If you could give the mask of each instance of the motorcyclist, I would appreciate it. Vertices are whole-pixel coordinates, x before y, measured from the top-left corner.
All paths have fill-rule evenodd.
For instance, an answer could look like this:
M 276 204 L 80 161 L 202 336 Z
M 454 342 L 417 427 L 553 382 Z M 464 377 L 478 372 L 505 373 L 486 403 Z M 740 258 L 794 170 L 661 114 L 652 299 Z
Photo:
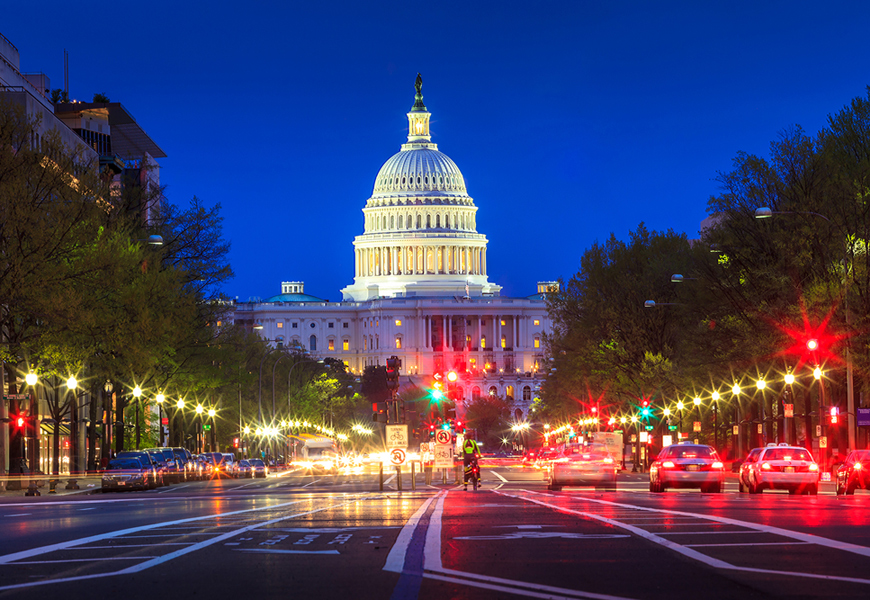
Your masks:
M 463 442 L 462 451 L 464 471 L 464 490 L 467 491 L 467 485 L 474 466 L 476 466 L 480 453 L 479 447 L 474 439 L 468 438 Z

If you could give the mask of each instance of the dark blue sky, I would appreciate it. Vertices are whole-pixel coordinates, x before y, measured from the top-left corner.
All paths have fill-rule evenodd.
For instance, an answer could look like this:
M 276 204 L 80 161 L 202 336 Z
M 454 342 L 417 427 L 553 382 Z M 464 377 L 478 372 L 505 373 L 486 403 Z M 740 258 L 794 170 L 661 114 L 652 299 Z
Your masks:
M 534 294 L 536 281 L 572 276 L 586 247 L 614 233 L 622 239 L 642 221 L 651 229 L 672 229 L 695 238 L 710 195 L 717 193 L 716 172 L 728 169 L 737 151 L 764 154 L 782 129 L 796 124 L 813 133 L 870 83 L 870 45 L 866 44 L 870 4 L 861 1 L 597 2 L 415 2 L 163 1 L 75 7 L 66 0 L 4 5 L 0 31 L 20 50 L 22 71 L 45 71 L 55 88 L 63 86 L 63 50 L 68 49 L 71 97 L 89 102 L 96 91 L 122 103 L 164 151 L 162 177 L 168 199 L 183 206 L 194 194 L 209 204 L 221 203 L 235 277 L 224 291 L 242 300 L 279 294 L 281 280 L 305 280 L 307 293 L 336 301 L 353 279 L 353 237 L 363 232 L 362 211 L 380 167 L 404 143 L 416 72 L 422 72 L 424 100 L 432 115 L 433 140 L 461 169 L 478 210 L 478 230 L 489 237 L 489 279 L 503 286 L 505 296 Z

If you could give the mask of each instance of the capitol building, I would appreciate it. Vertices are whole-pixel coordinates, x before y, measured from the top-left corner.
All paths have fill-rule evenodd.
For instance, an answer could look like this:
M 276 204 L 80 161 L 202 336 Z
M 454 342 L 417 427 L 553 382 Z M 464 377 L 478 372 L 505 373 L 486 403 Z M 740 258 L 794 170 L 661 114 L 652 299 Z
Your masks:
M 407 114 L 409 130 L 406 144 L 383 164 L 374 181 L 374 189 L 363 210 L 363 233 L 353 240 L 353 283 L 342 289 L 342 302 L 329 302 L 305 293 L 303 281 L 281 282 L 281 293 L 262 301 L 235 304 L 234 323 L 255 328 L 272 343 L 301 349 L 314 356 L 341 359 L 353 373 L 361 373 L 368 365 L 384 365 L 393 354 L 401 359 L 402 384 L 428 385 L 430 375 L 455 369 L 459 374 L 459 396 L 467 401 L 488 393 L 508 398 L 517 410 L 526 413 L 542 379 L 544 365 L 543 334 L 550 329 L 544 296 L 557 283 L 539 282 L 536 293 L 527 297 L 511 298 L 500 296 L 501 287 L 487 280 L 487 237 L 476 230 L 476 208 L 459 167 L 430 140 L 430 113 L 423 103 L 422 80 L 417 75 L 415 103 Z

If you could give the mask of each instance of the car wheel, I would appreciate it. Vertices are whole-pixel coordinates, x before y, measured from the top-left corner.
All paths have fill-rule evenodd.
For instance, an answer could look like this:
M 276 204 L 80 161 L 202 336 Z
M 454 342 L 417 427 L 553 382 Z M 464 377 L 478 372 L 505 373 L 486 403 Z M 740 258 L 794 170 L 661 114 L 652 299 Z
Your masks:
M 839 482 L 838 482 L 836 486 L 836 492 L 835 492 L 837 496 L 841 495 L 845 495 L 847 492 L 845 486 Z
M 761 488 L 752 482 L 751 481 L 748 485 L 748 493 L 751 494 L 757 494 L 761 493 Z
M 818 493 L 818 484 L 812 484 L 812 485 L 808 487 L 807 493 L 810 495 L 817 495 Z
M 747 493 L 748 489 L 746 485 L 744 484 L 742 480 L 740 480 L 738 485 L 739 493 Z
M 559 491 L 562 489 L 561 486 L 556 485 L 551 483 L 552 484 L 548 484 L 548 488 L 547 489 L 551 491 Z

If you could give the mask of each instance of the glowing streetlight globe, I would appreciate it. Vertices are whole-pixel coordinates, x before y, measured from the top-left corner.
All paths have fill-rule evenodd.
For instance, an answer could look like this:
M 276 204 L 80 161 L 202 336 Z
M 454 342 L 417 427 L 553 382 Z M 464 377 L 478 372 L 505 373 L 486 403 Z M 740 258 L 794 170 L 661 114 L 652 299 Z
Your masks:
M 142 393 L 141 387 L 140 389 L 139 385 L 135 386 L 132 392 L 133 396 L 137 398 L 141 397 Z
M 156 395 L 155 399 L 158 404 L 162 404 L 165 400 L 165 395 L 161 393 L 160 393 Z
M 216 410 L 212 408 L 213 409 L 209 409 L 208 414 L 208 416 L 213 418 L 216 414 Z
M 720 399 L 720 395 L 718 391 L 714 391 L 711 397 L 713 401 L 717 401 Z
M 699 397 L 695 397 L 693 400 L 693 402 L 696 407 L 700 405 L 701 403 L 701 398 Z
M 201 415 L 203 413 L 204 409 L 201 405 L 197 405 L 195 408 L 195 411 L 196 413 Z
M 636 423 L 637 421 L 637 417 L 636 415 L 632 415 L 631 417 L 631 421 L 632 423 Z
M 766 387 L 766 382 L 762 379 L 761 379 L 756 382 L 756 386 L 758 390 L 764 390 Z
M 38 378 L 36 374 L 31 372 L 32 373 L 28 373 L 25 377 L 25 381 L 28 386 L 32 386 L 36 384 L 38 380 Z
M 671 414 L 671 410 L 667 407 L 663 409 L 663 414 L 666 418 L 667 417 Z
M 247 426 L 245 426 L 243 430 L 243 432 L 246 436 L 247 435 L 250 433 L 250 428 Z
M 70 376 L 66 383 L 67 387 L 72 390 L 77 388 L 77 386 L 78 382 L 74 376 Z
M 185 405 L 185 403 L 183 399 L 179 399 L 176 404 L 177 408 L 179 409 L 183 409 Z
M 814 377 L 817 381 L 821 379 L 822 372 L 820 368 L 821 367 L 816 367 L 813 372 Z
M 791 385 L 793 384 L 795 380 L 795 376 L 791 373 L 787 373 L 789 374 L 786 374 L 784 380 L 786 384 Z
M 741 392 L 741 388 L 738 386 L 740 385 L 735 384 L 732 388 L 731 390 L 733 395 L 739 395 Z
M 678 401 L 677 405 L 676 405 L 678 410 L 682 411 L 685 405 L 682 401 Z

